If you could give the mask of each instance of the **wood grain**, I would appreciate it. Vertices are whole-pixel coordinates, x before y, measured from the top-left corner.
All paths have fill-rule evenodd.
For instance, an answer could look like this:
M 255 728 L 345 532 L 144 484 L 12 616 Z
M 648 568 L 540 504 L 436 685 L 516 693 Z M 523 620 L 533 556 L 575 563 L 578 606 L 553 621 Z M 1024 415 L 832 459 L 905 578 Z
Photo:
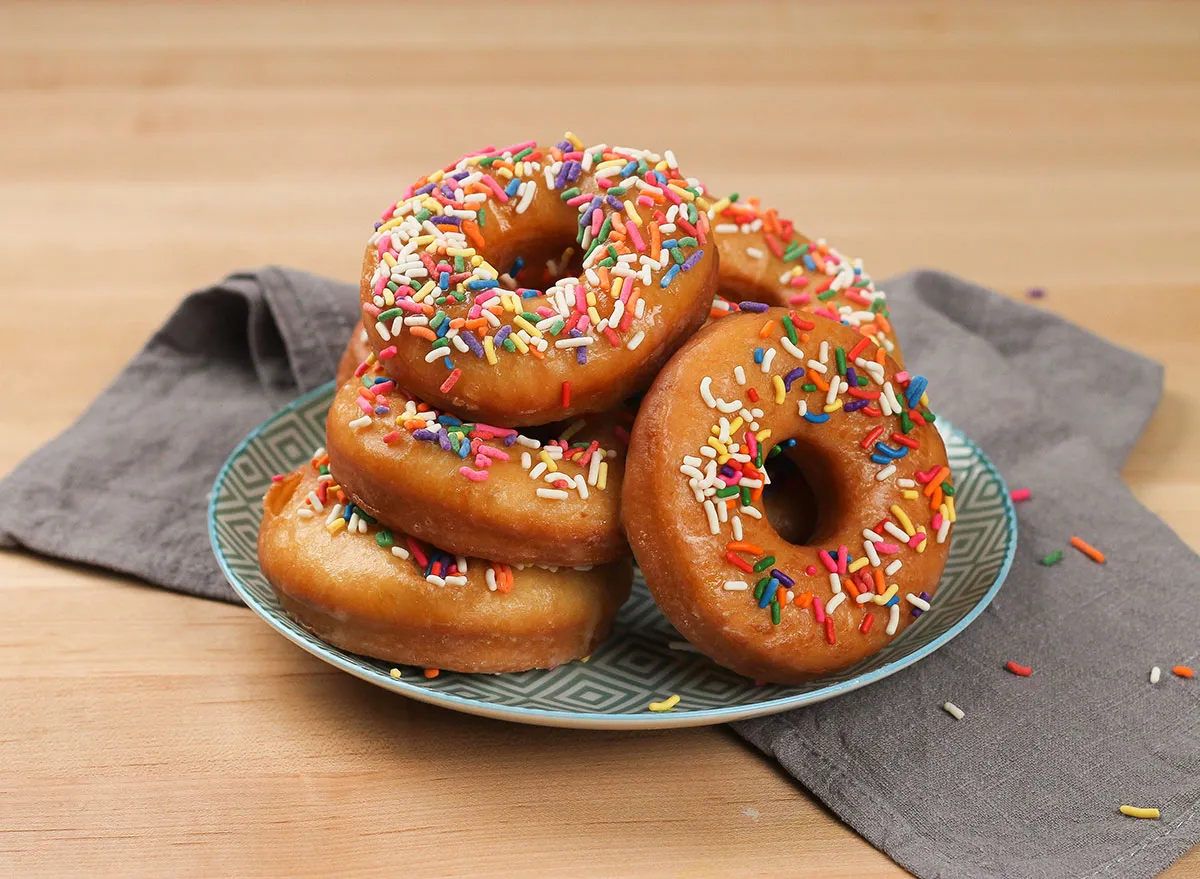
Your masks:
M 1134 492 L 1194 546 L 1200 546 L 1200 395 L 1193 378 L 1200 312 L 1200 6 L 1177 3 L 1091 4 L 844 3 L 586 7 L 516 3 L 503 14 L 449 4 L 336 7 L 254 3 L 231 5 L 0 4 L 0 473 L 69 424 L 187 292 L 239 267 L 281 262 L 352 280 L 369 218 L 411 178 L 482 142 L 555 137 L 568 126 L 583 137 L 676 149 L 685 167 L 717 188 L 763 193 L 801 225 L 865 256 L 877 277 L 915 266 L 939 266 L 1018 296 L 1034 284 L 1048 289 L 1044 306 L 1166 363 L 1167 397 L 1125 471 Z M 635 735 L 524 728 L 452 714 L 388 695 L 325 666 L 279 638 L 244 609 L 180 597 L 114 578 L 6 552 L 0 571 L 0 875 L 371 875 L 375 874 L 892 876 L 904 875 L 727 730 L 711 729 Z M 58 346 L 74 346 L 91 367 L 61 381 L 28 368 Z M 1200 876 L 1200 850 L 1194 850 L 1167 875 Z M 65 315 L 55 296 L 80 293 Z

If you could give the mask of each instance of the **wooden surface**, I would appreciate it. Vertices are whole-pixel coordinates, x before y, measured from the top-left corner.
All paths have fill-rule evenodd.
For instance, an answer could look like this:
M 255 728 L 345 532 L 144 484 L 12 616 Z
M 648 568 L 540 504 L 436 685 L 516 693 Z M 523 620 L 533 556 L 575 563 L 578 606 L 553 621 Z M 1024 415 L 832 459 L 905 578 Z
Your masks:
M 328 9 L 293 6 L 0 6 L 0 473 L 68 425 L 188 291 L 237 268 L 276 261 L 352 280 L 372 216 L 416 175 L 485 142 L 555 137 L 568 126 L 585 138 L 675 149 L 686 169 L 719 189 L 763 194 L 805 228 L 863 256 L 878 277 L 917 265 L 942 267 L 1018 296 L 1035 284 L 1049 291 L 1043 306 L 1167 363 L 1166 400 L 1125 471 L 1139 498 L 1200 547 L 1200 396 L 1194 365 L 1200 316 L 1200 6 L 1080 4 L 818 4 L 802 8 L 743 4 L 569 13 L 566 4 L 474 16 L 457 4 Z M 318 875 L 373 874 L 894 876 L 902 873 L 729 732 L 719 728 L 651 734 L 578 733 L 491 723 L 408 702 L 332 670 L 284 641 L 244 609 L 171 595 L 127 581 L 9 553 L 0 554 L 0 874 Z M 65 345 L 89 368 L 66 375 L 30 365 Z M 1200 850 L 1193 850 L 1169 875 L 1200 875 Z

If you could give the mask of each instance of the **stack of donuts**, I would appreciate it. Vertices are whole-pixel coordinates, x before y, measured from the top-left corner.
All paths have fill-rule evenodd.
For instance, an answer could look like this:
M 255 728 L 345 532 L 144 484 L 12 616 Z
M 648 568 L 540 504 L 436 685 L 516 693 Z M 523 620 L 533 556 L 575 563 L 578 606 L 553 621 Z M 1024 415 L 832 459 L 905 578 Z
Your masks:
M 582 142 L 570 134 L 550 146 L 532 142 L 472 153 L 417 181 L 382 213 L 368 241 L 360 281 L 362 318 L 343 359 L 322 447 L 303 468 L 276 480 L 265 497 L 259 561 L 287 613 L 318 636 L 343 649 L 424 669 L 492 673 L 551 667 L 588 656 L 598 647 L 630 591 L 635 557 L 654 600 L 683 636 L 718 663 L 755 679 L 789 684 L 848 665 L 876 651 L 929 608 L 947 557 L 955 512 L 952 480 L 923 377 L 905 371 L 884 295 L 858 264 L 752 201 L 715 196 L 680 170 L 673 154 Z

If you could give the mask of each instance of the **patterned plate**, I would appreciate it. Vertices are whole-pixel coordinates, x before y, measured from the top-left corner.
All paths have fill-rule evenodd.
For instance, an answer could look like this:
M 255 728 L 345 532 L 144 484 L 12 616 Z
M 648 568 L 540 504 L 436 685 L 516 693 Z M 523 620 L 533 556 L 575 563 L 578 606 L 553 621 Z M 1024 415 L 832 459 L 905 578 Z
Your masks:
M 610 636 L 586 663 L 576 662 L 551 670 L 495 675 L 444 673 L 427 681 L 419 669 L 403 668 L 400 680 L 389 676 L 392 665 L 333 648 L 292 622 L 281 609 L 259 567 L 255 548 L 263 498 L 272 474 L 289 471 L 309 462 L 312 450 L 323 445 L 325 419 L 335 389 L 332 382 L 296 400 L 259 427 L 235 449 L 217 477 L 210 500 L 209 527 L 213 549 L 226 576 L 245 603 L 284 636 L 325 661 L 377 685 L 423 701 L 474 714 L 525 723 L 567 727 L 614 728 L 663 728 L 711 724 L 770 714 L 821 701 L 880 680 L 929 655 L 964 629 L 993 599 L 1008 572 L 1016 547 L 1016 518 L 1005 482 L 981 450 L 943 419 L 936 421 L 946 443 L 955 483 L 958 515 L 949 559 L 932 608 L 879 653 L 849 668 L 801 686 L 757 685 L 698 654 L 669 646 L 682 640 L 653 603 L 640 574 Z M 648 712 L 647 705 L 676 693 L 682 698 L 671 712 Z

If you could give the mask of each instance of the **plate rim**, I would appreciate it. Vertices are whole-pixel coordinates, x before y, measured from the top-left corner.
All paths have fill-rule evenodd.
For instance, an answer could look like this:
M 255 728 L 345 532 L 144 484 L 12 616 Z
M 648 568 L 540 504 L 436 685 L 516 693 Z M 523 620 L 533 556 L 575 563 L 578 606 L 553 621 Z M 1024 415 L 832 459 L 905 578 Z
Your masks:
M 950 628 L 926 644 L 878 668 L 809 692 L 771 699 L 749 705 L 653 713 L 570 712 L 551 709 L 504 705 L 434 690 L 407 681 L 365 671 L 341 656 L 343 651 L 308 633 L 309 640 L 288 628 L 275 612 L 260 603 L 229 565 L 218 541 L 216 526 L 219 492 L 230 470 L 243 452 L 277 421 L 336 389 L 336 381 L 332 380 L 297 397 L 267 417 L 236 445 L 220 468 L 210 490 L 207 511 L 207 528 L 212 551 L 224 576 L 244 604 L 280 634 L 310 654 L 364 681 L 419 701 L 478 716 L 526 724 L 567 728 L 615 729 L 660 729 L 712 725 L 771 715 L 817 703 L 857 690 L 897 673 L 934 653 L 964 631 L 991 603 L 1003 585 L 1014 562 L 1018 539 L 1018 522 L 1008 486 L 999 469 L 977 443 L 942 415 L 938 421 L 968 442 L 999 486 L 1006 523 L 1006 554 L 999 571 L 985 594 Z

